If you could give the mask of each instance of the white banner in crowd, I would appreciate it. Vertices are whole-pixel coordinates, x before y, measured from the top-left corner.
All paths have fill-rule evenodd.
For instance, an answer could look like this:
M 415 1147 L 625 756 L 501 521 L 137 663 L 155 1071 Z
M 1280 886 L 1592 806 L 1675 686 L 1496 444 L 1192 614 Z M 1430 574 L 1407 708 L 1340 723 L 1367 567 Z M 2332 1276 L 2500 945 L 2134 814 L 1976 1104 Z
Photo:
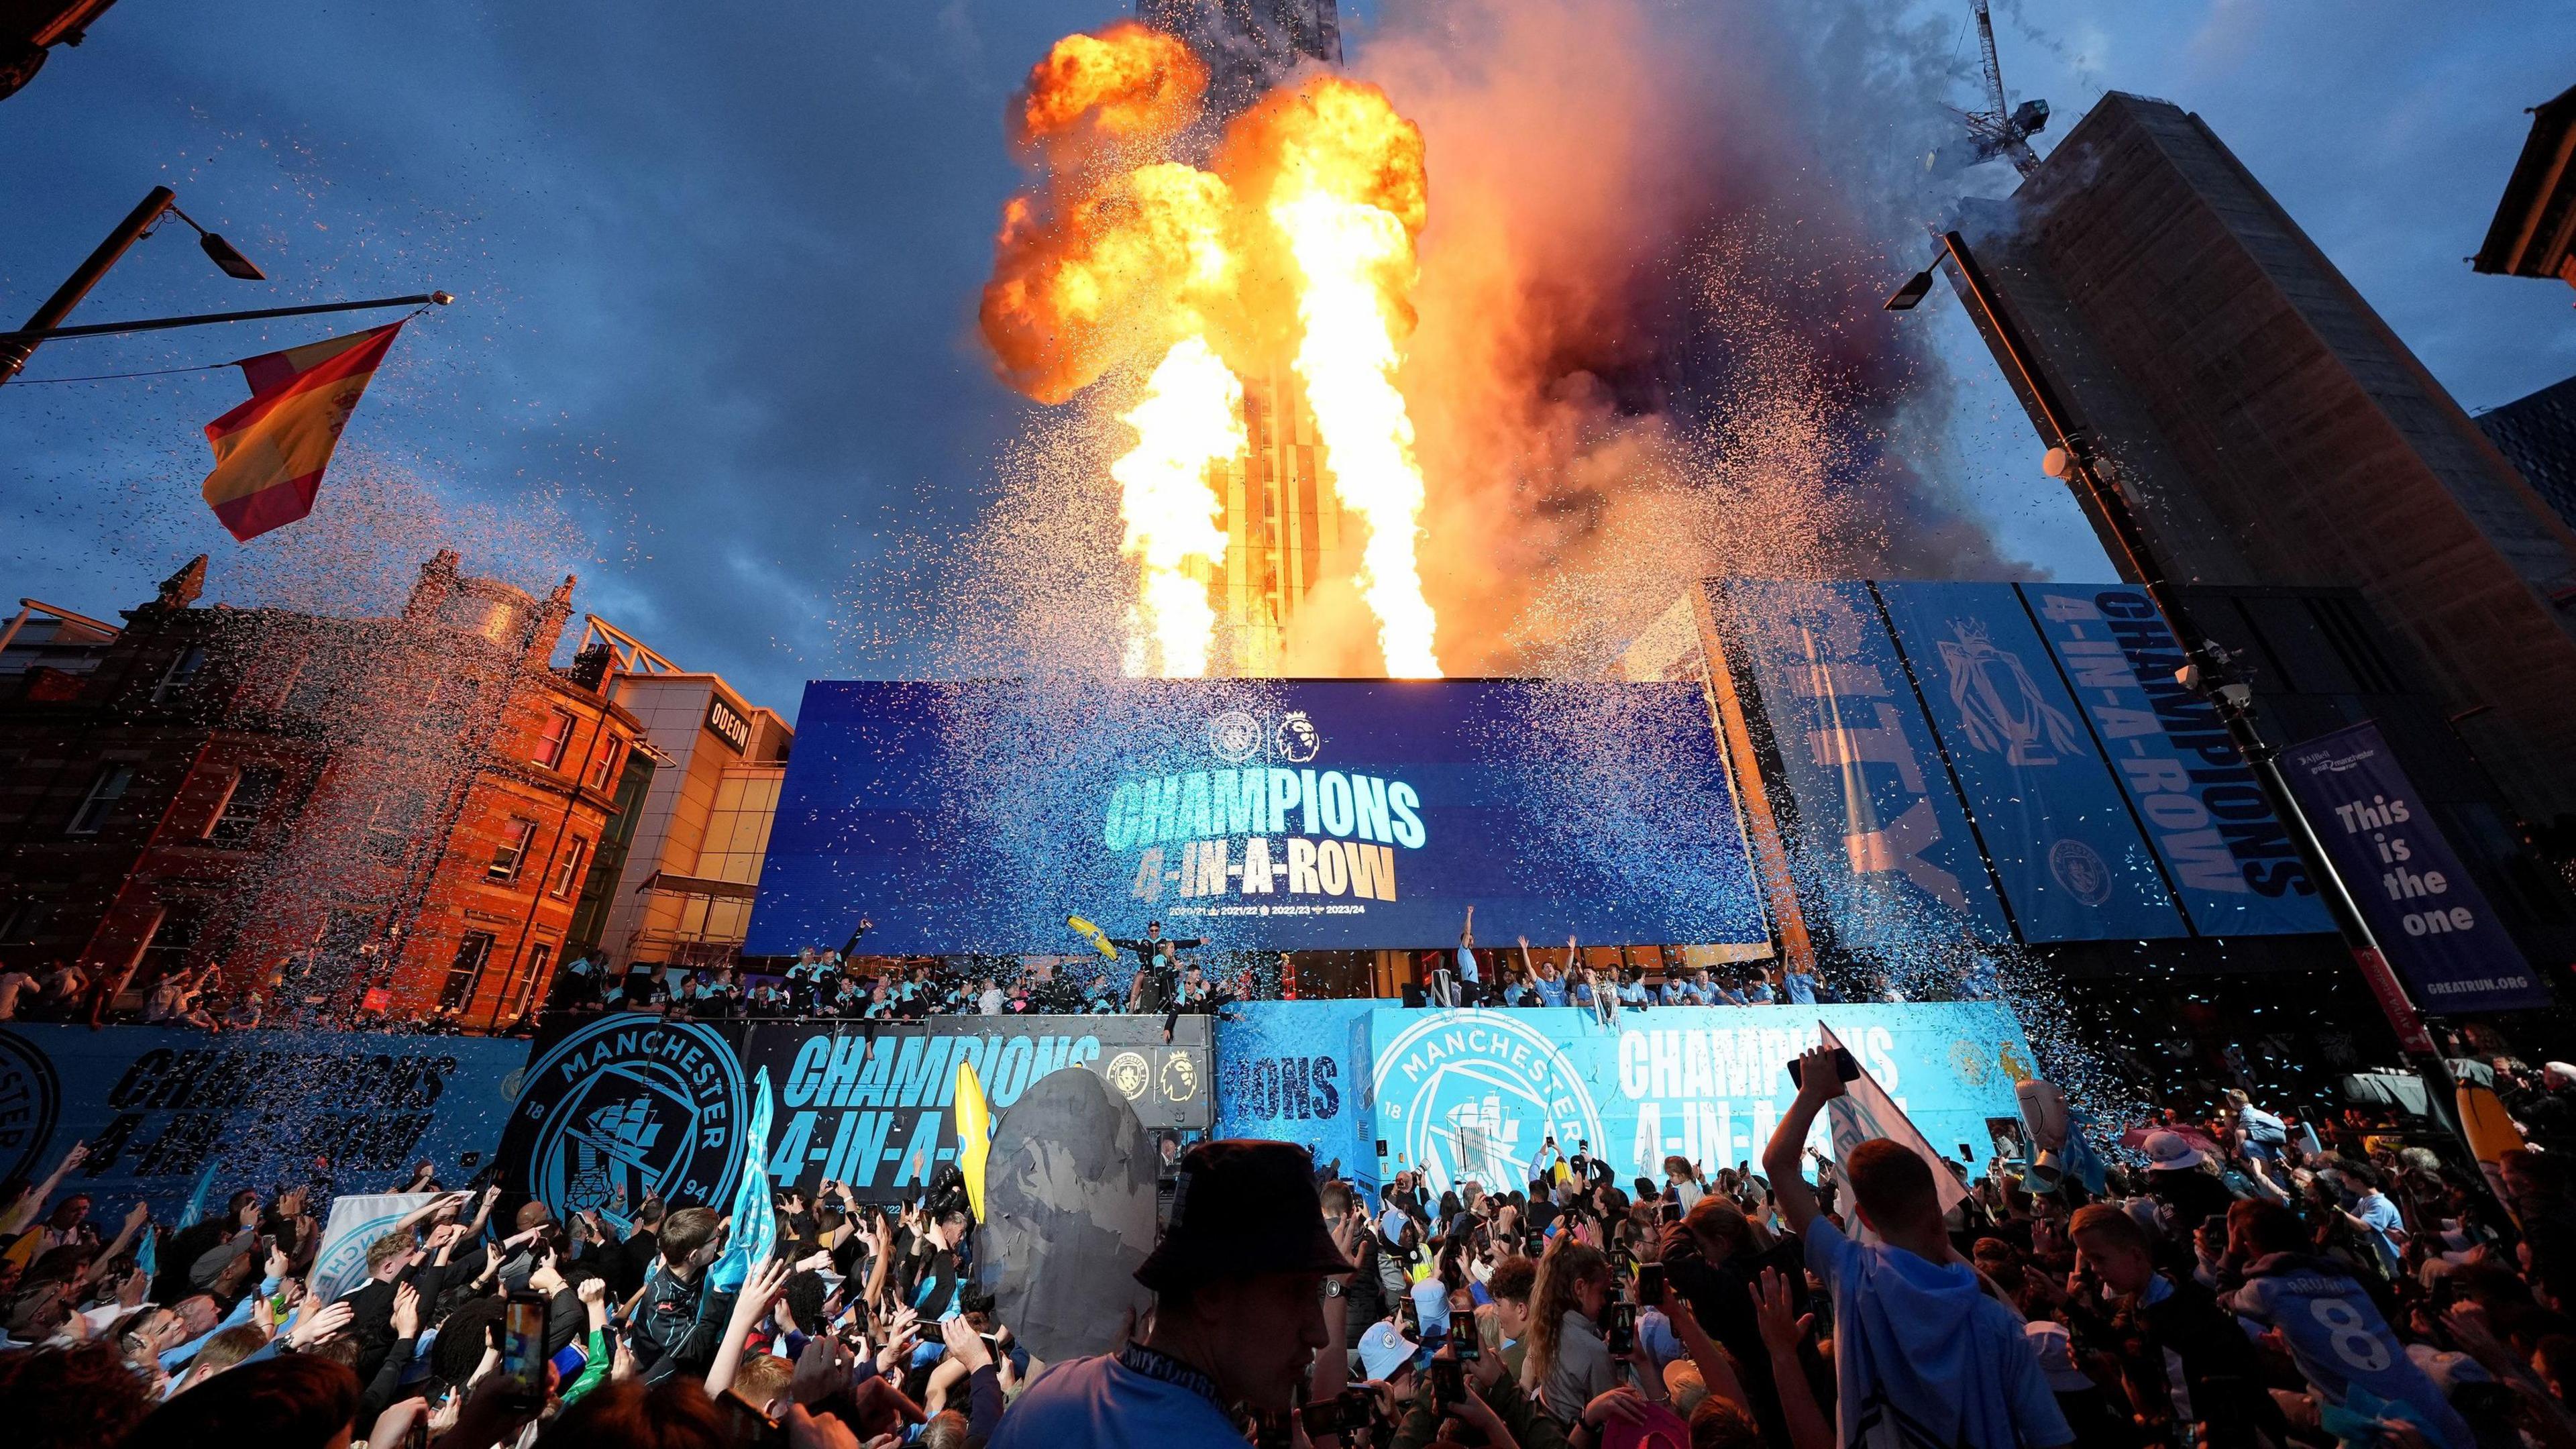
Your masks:
M 343 1195 L 334 1199 L 323 1240 L 314 1262 L 311 1278 L 313 1294 L 325 1304 L 362 1285 L 368 1274 L 366 1255 L 368 1245 L 395 1228 L 403 1219 L 440 1195 L 435 1193 L 404 1193 L 400 1194 Z
M 1886 1138 L 1912 1150 L 1929 1165 L 1944 1213 L 1968 1200 L 1968 1191 L 1902 1109 L 1864 1066 L 1860 1076 L 1848 1083 L 1844 1094 L 1826 1103 L 1835 1160 L 1840 1161 L 1859 1143 L 1877 1138 Z M 1819 1022 L 1819 1034 L 1824 1045 L 1848 1049 L 1831 1028 Z

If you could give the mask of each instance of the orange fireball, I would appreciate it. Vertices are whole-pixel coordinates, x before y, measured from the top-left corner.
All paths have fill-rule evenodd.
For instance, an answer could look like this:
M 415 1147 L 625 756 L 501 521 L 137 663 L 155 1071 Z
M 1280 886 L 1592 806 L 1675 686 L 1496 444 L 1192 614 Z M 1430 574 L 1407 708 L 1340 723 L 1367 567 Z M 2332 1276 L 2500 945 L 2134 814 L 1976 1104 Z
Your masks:
M 1064 139 L 1121 146 L 1163 143 L 1199 117 L 1209 77 L 1207 67 L 1181 39 L 1130 21 L 1120 21 L 1094 34 L 1075 34 L 1059 40 L 1032 71 L 1008 118 L 1012 142 L 1021 152 L 1066 150 L 1049 144 Z
M 1147 375 L 1144 401 L 1119 417 L 1139 438 L 1109 470 L 1119 487 L 1125 552 L 1138 568 L 1126 661 L 1129 672 L 1188 676 L 1208 669 L 1219 624 L 1206 592 L 1226 549 L 1220 518 L 1226 470 L 1248 447 L 1238 369 L 1292 367 L 1303 385 L 1327 475 L 1344 513 L 1367 529 L 1355 583 L 1373 616 L 1389 674 L 1436 678 L 1435 618 L 1423 595 L 1416 552 L 1425 492 L 1407 406 L 1395 380 L 1414 321 L 1415 243 L 1429 216 L 1422 136 L 1380 89 L 1327 73 L 1270 94 L 1228 126 L 1209 170 L 1173 158 L 1169 149 L 1199 116 L 1208 69 L 1180 40 L 1124 21 L 1094 34 L 1066 37 L 1033 72 L 1011 115 L 1014 140 L 1039 167 L 1039 184 L 1007 205 L 979 320 L 1007 382 L 1042 403 L 1063 403 L 1109 374 Z

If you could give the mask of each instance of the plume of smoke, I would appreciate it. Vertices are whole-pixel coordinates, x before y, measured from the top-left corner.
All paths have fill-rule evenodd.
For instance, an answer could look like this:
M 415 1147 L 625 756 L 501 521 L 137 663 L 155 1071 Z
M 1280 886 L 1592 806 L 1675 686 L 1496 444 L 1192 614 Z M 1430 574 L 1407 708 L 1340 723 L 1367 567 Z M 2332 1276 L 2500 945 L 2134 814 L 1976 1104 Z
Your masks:
M 1382 84 L 1425 133 L 1432 190 L 1415 332 L 1404 380 L 1431 489 L 1423 556 L 1445 663 L 1462 673 L 1590 673 L 1691 575 L 1735 571 L 1787 575 L 1997 572 L 2008 565 L 1944 492 L 1889 447 L 1908 408 L 1939 409 L 1946 385 L 1922 344 L 1876 311 L 1938 206 L 1920 170 L 1956 74 L 1933 29 L 1907 30 L 1894 7 L 1855 0 L 1790 10 L 1740 0 L 1676 9 L 1630 0 L 1527 6 L 1492 0 L 1439 0 L 1406 9 L 1354 51 L 1352 69 Z
M 1426 141 L 1429 207 L 1403 385 L 1429 489 L 1422 544 L 1425 587 L 1442 620 L 1438 650 L 1452 673 L 1592 675 L 1696 574 L 1993 576 L 2014 571 L 1932 466 L 1950 399 L 1948 379 L 1920 336 L 1877 310 L 1890 283 L 1922 262 L 1925 225 L 1949 200 L 1920 162 L 1951 125 L 1942 106 L 1968 78 L 1937 19 L 1912 24 L 1887 0 L 1833 0 L 1792 10 L 1740 0 L 1674 9 L 1645 0 L 1423 0 L 1351 44 L 1349 74 L 1383 86 Z M 951 656 L 979 672 L 1115 666 L 1105 627 L 1125 586 L 1101 469 L 1126 439 L 1099 421 L 1063 415 L 1036 426 L 1005 458 L 1005 495 L 946 581 Z M 1346 583 L 1329 580 L 1307 598 L 1284 643 L 1293 674 L 1375 672 L 1364 609 Z M 1076 411 L 1112 416 L 1133 400 L 1116 374 Z

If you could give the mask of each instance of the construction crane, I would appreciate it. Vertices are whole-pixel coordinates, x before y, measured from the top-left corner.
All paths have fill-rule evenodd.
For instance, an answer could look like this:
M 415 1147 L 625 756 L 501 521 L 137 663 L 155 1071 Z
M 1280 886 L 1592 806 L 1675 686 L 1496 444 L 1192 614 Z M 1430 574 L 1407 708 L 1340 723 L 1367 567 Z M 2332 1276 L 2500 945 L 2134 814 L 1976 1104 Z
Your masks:
M 1927 166 L 1936 171 L 1955 170 L 2000 157 L 2008 157 L 2021 175 L 2029 176 L 2041 163 L 2027 139 L 2045 129 L 2050 113 L 2048 102 L 2035 98 L 2009 110 L 1987 0 L 1973 0 L 1980 42 L 1987 107 L 1980 111 L 1957 111 L 1969 133 L 1962 143 L 1944 146 L 1927 158 Z

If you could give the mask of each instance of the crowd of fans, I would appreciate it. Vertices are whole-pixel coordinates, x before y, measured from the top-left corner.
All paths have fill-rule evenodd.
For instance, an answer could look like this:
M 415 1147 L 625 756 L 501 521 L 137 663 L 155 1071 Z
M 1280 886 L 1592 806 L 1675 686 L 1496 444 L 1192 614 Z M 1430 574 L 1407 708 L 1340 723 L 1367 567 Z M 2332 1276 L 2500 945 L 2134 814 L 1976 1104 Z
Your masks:
M 698 967 L 642 961 L 618 969 L 601 951 L 575 955 L 556 972 L 546 998 L 515 1018 L 486 1027 L 453 1002 L 404 1021 L 389 1017 L 390 993 L 361 989 L 382 977 L 372 945 L 336 966 L 316 950 L 283 958 L 257 981 L 237 980 L 215 963 L 104 979 L 68 960 L 39 970 L 0 969 L 0 1021 L 130 1023 L 221 1032 L 272 1026 L 535 1035 L 546 1016 L 622 1009 L 695 1020 L 802 1018 L 909 1020 L 942 1015 L 1216 1014 L 1235 1003 L 1297 996 L 1294 959 L 1229 952 L 1201 956 L 1202 939 L 1166 937 L 1155 921 L 1136 939 L 1099 939 L 1107 955 L 1063 958 L 971 957 L 892 961 L 855 955 L 866 922 L 840 949 L 806 947 L 792 961 Z M 1403 999 L 1414 1006 L 1575 1007 L 1613 1022 L 1621 1010 L 1657 1006 L 1734 1006 L 1906 1000 L 1881 974 L 1846 980 L 1789 966 L 1692 967 L 1672 959 L 1595 964 L 1571 937 L 1562 951 L 1534 951 L 1525 937 L 1508 950 L 1474 944 L 1471 909 L 1457 948 L 1423 953 Z M 1991 963 L 1958 972 L 1937 991 L 1939 1000 L 1992 996 Z
M 10 1443 L 32 1449 L 185 1444 L 303 1449 L 359 1443 L 468 1449 L 536 1441 L 557 1445 L 922 1443 L 928 1449 L 980 1446 L 1030 1363 L 965 1278 L 963 1200 L 879 1210 L 831 1182 L 812 1200 L 791 1192 L 778 1202 L 775 1252 L 727 1285 L 717 1270 L 734 1226 L 708 1207 L 642 1202 L 629 1216 L 583 1211 L 564 1221 L 535 1201 L 494 1222 L 500 1190 L 441 1192 L 424 1164 L 409 1187 L 435 1194 L 427 1205 L 364 1247 L 364 1281 L 326 1302 L 311 1287 L 326 1206 L 305 1189 L 236 1192 L 216 1215 L 182 1228 L 157 1228 L 138 1204 L 109 1241 L 92 1225 L 86 1193 L 57 1193 L 87 1157 L 76 1147 L 44 1182 L 10 1184 L 0 1225 L 0 1300 L 9 1306 L 0 1356 L 0 1418 Z
M 941 1015 L 1218 1013 L 1233 1003 L 1295 996 L 1293 960 L 1255 962 L 1237 953 L 1205 964 L 1191 955 L 1204 941 L 1164 936 L 1157 921 L 1140 938 L 1103 941 L 1120 954 L 1112 960 L 945 959 L 863 967 L 840 951 L 809 947 L 774 972 L 639 963 L 620 973 L 595 955 L 575 958 L 557 975 L 555 1010 L 638 1010 L 699 1020 L 797 1018 L 908 1020 Z M 1582 1008 L 1613 1021 L 1622 1009 L 1656 1006 L 1734 1006 L 1904 1000 L 1882 977 L 1840 990 L 1826 977 L 1791 967 L 1692 968 L 1669 962 L 1595 967 L 1569 938 L 1562 965 L 1521 938 L 1512 951 L 1479 950 L 1469 929 L 1456 950 L 1428 953 L 1404 998 L 1412 1005 Z
M 364 1247 L 365 1279 L 327 1303 L 310 1286 L 326 1204 L 309 1188 L 237 1192 L 205 1221 L 163 1228 L 138 1204 L 109 1233 L 76 1185 L 78 1148 L 44 1181 L 0 1186 L 0 1421 L 29 1449 L 209 1442 L 270 1446 L 762 1445 L 1025 1449 L 1245 1443 L 1301 1449 L 1613 1449 L 1657 1436 L 1698 1449 L 1759 1445 L 2443 1446 L 2576 1445 L 2576 1172 L 2576 1067 L 2497 1078 L 2533 1141 L 2480 1175 L 2399 1134 L 2267 1113 L 2239 1091 L 2212 1114 L 2138 1122 L 2098 1186 L 1998 1157 L 1981 1176 L 1881 1138 L 1829 1160 L 1811 1149 L 1818 1116 L 1844 1088 L 1833 1052 L 1800 1058 L 1800 1089 L 1759 1161 L 1715 1169 L 1666 1157 L 1658 1178 L 1627 1177 L 1585 1143 L 1541 1145 L 1526 1183 L 1433 1185 L 1407 1171 L 1372 1193 L 1287 1143 L 1203 1142 L 1175 1165 L 1160 1244 L 1135 1274 L 1156 1297 L 1114 1354 L 1034 1362 L 977 1282 L 972 1215 L 953 1172 L 922 1199 L 881 1208 L 839 1183 L 778 1194 L 771 1256 L 734 1261 L 735 1224 L 692 1202 L 557 1215 L 533 1200 L 496 1219 L 499 1191 L 440 1192 L 425 1164 L 410 1184 L 429 1204 Z

